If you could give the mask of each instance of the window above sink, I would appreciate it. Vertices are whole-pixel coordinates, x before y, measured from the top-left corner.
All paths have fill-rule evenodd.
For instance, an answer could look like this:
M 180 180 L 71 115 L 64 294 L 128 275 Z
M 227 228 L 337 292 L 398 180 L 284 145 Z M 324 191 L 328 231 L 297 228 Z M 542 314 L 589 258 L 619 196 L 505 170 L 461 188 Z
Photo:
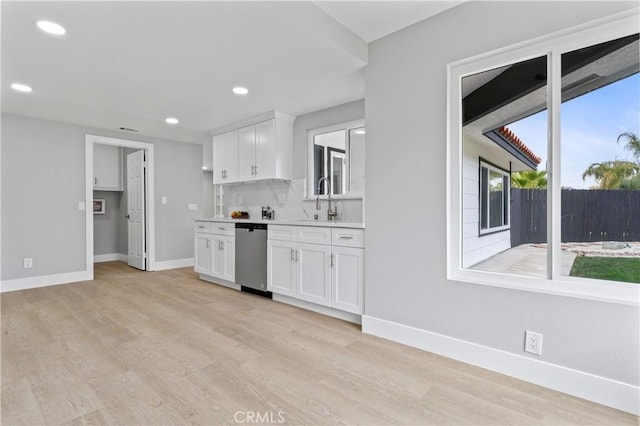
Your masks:
M 322 185 L 318 186 L 320 179 L 326 177 L 330 180 L 331 196 L 337 198 L 362 198 L 364 193 L 364 160 L 365 138 L 365 124 L 363 119 L 333 125 L 308 131 L 307 193 L 310 198 L 320 196 L 327 196 L 329 188 L 327 183 L 323 180 Z

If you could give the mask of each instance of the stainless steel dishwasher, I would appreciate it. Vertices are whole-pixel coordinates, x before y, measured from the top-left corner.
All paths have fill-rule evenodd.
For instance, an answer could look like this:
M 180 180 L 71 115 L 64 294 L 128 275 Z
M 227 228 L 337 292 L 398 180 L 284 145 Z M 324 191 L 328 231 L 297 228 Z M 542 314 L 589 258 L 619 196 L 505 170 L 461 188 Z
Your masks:
M 267 225 L 254 223 L 236 223 L 235 228 L 236 243 L 235 262 L 235 282 L 242 287 L 242 290 L 270 297 L 271 293 L 267 291 Z

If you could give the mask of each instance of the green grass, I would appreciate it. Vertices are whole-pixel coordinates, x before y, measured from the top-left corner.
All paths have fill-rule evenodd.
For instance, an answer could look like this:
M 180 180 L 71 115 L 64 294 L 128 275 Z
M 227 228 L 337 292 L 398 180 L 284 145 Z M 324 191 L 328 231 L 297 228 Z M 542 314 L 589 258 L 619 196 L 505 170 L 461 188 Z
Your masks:
M 640 283 L 640 258 L 602 257 L 593 257 L 579 256 L 575 258 L 570 274 L 572 276 L 636 283 Z

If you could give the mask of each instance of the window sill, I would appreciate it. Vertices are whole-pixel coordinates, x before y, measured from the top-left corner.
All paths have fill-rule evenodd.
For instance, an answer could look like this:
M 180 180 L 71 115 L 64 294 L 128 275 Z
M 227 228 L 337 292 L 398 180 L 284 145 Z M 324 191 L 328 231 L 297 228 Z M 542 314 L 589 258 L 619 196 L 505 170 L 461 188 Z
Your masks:
M 607 281 L 603 280 L 572 277 L 564 277 L 553 280 L 541 278 L 456 268 L 449 268 L 447 279 L 453 281 L 498 287 L 514 290 L 527 291 L 565 297 L 569 297 L 632 306 L 640 306 L 640 284 Z

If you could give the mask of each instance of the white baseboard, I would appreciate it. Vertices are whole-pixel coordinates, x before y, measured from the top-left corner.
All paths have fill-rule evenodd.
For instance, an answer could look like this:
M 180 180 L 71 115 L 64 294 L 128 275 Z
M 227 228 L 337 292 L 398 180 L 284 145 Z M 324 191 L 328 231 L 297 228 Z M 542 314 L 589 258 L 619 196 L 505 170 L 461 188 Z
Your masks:
M 50 286 L 55 285 L 66 284 L 76 282 L 92 280 L 93 278 L 90 272 L 86 271 L 76 271 L 78 272 L 65 273 L 15 279 L 5 280 L 0 283 L 0 293 Z
M 301 308 L 336 318 L 353 323 L 358 324 L 362 324 L 361 316 L 359 315 L 339 310 L 330 307 L 324 306 L 298 299 L 291 297 L 273 293 L 272 300 L 284 303 Z
M 194 266 L 194 257 L 190 258 L 180 259 L 165 261 L 157 261 L 152 263 L 150 270 L 153 271 L 159 271 L 179 268 L 186 267 L 190 267 Z
M 113 261 L 128 262 L 128 256 L 124 254 L 118 253 L 112 253 L 110 254 L 94 255 L 94 263 L 98 263 L 107 262 Z
M 362 319 L 362 332 L 373 335 L 421 349 L 516 378 L 630 413 L 636 415 L 640 415 L 640 387 L 584 372 L 500 350 L 382 319 L 364 315 Z

